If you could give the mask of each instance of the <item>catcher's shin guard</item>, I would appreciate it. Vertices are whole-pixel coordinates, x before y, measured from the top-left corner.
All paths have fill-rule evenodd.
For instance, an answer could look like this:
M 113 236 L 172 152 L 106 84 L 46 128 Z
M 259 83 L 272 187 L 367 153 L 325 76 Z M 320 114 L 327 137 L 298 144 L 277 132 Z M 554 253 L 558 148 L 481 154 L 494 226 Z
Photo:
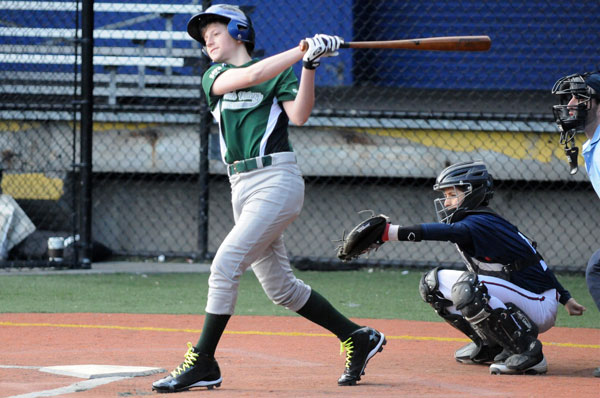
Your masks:
M 419 286 L 419 290 L 422 298 L 434 308 L 438 315 L 444 319 L 449 324 L 469 337 L 473 342 L 455 351 L 455 358 L 458 362 L 471 364 L 472 363 L 480 364 L 492 362 L 495 356 L 501 352 L 502 348 L 494 342 L 486 340 L 479 336 L 468 321 L 462 316 L 448 312 L 446 308 L 453 305 L 452 301 L 445 298 L 439 290 L 439 284 L 438 275 L 439 267 L 438 267 L 423 274 Z
M 547 366 L 545 358 L 542 351 L 542 343 L 537 339 L 538 333 L 538 327 L 520 308 L 512 303 L 506 303 L 507 309 L 495 309 L 489 319 L 489 326 L 495 339 L 507 349 L 512 354 L 502 362 L 490 365 L 490 372 L 493 374 L 541 374 L 547 372 Z
M 488 305 L 489 297 L 486 287 L 478 282 L 477 274 L 465 272 L 457 281 L 452 290 L 452 297 L 455 304 L 480 337 L 494 341 L 511 354 L 503 363 L 507 369 L 516 372 L 528 369 L 544 360 L 541 343 L 537 340 L 538 332 L 538 327 L 520 308 L 512 303 L 506 303 L 507 308 L 499 308 L 493 309 Z

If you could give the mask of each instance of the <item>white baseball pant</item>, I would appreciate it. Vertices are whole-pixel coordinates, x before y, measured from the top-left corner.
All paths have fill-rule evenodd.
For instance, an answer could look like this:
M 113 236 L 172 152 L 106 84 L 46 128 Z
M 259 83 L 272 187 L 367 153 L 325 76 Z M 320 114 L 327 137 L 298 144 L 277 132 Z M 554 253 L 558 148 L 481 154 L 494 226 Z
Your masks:
M 490 298 L 489 304 L 492 309 L 499 308 L 506 308 L 505 303 L 512 303 L 516 305 L 529 316 L 532 321 L 537 325 L 539 329 L 540 334 L 550 329 L 555 323 L 557 312 L 558 302 L 556 289 L 551 289 L 540 294 L 536 294 L 528 291 L 510 282 L 503 279 L 484 275 L 478 275 L 478 280 L 487 287 Z M 458 278 L 464 271 L 443 269 L 438 271 L 439 289 L 445 298 L 451 301 L 451 289 Z M 462 315 L 454 306 L 445 307 L 450 313 Z
M 251 266 L 268 297 L 276 304 L 281 305 L 293 311 L 297 311 L 305 305 L 312 289 L 293 274 L 283 241 L 283 232 L 301 212 L 304 199 L 304 183 L 300 170 L 295 162 L 286 162 L 243 173 L 231 175 L 229 179 L 232 191 L 232 205 L 235 224 L 220 246 L 212 263 L 206 311 L 213 314 L 233 314 L 237 299 L 240 276 Z

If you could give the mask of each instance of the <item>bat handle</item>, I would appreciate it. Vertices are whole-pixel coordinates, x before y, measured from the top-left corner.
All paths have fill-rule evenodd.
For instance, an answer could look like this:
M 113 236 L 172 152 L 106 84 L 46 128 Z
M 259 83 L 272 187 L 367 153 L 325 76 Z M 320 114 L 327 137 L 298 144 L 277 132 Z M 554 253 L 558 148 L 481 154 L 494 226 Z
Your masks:
M 307 51 L 309 46 L 307 41 L 304 39 L 302 39 L 299 44 L 299 47 L 300 51 L 304 52 Z M 340 48 L 350 48 L 350 43 L 348 42 L 343 42 L 340 44 Z

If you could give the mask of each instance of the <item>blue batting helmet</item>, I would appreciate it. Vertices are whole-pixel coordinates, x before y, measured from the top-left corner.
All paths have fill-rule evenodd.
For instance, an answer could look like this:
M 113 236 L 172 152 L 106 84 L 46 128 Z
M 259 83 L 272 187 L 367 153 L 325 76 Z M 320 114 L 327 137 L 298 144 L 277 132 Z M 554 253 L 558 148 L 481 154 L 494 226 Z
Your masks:
M 255 41 L 255 32 L 250 19 L 239 7 L 225 4 L 216 4 L 208 8 L 204 11 L 193 16 L 188 23 L 187 28 L 188 34 L 193 38 L 205 46 L 205 42 L 202 36 L 202 29 L 210 22 L 220 21 L 226 24 L 228 31 L 232 38 L 239 40 L 245 43 L 249 53 L 254 49 Z

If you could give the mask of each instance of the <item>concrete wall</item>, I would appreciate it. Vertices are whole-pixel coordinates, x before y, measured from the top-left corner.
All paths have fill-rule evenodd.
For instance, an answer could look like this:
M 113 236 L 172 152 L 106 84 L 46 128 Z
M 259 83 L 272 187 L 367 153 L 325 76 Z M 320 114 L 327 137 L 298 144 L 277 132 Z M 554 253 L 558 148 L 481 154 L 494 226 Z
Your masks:
M 198 236 L 197 225 L 199 187 L 193 182 L 182 183 L 133 185 L 114 182 L 94 188 L 94 238 L 112 247 L 124 250 L 161 251 L 195 251 Z M 335 263 L 336 240 L 341 238 L 344 229 L 348 231 L 367 215 L 357 212 L 367 209 L 390 216 L 393 222 L 405 225 L 436 221 L 431 188 L 396 185 L 364 185 L 321 183 L 307 183 L 304 209 L 300 216 L 285 232 L 286 246 L 291 256 L 331 257 Z M 533 189 L 516 192 L 509 189 L 498 189 L 493 200 L 493 208 L 518 225 L 522 232 L 538 242 L 539 249 L 550 265 L 583 269 L 589 257 L 597 247 L 597 228 L 600 223 L 600 203 L 589 190 L 556 191 L 544 189 Z M 456 262 L 461 261 L 452 244 L 443 242 L 398 243 L 388 243 L 370 257 L 374 259 L 400 261 L 412 264 L 427 262 Z M 214 253 L 233 223 L 229 202 L 230 192 L 227 180 L 223 178 L 213 179 L 210 186 L 209 231 L 209 251 Z M 579 203 L 588 203 L 587 217 L 573 206 Z

